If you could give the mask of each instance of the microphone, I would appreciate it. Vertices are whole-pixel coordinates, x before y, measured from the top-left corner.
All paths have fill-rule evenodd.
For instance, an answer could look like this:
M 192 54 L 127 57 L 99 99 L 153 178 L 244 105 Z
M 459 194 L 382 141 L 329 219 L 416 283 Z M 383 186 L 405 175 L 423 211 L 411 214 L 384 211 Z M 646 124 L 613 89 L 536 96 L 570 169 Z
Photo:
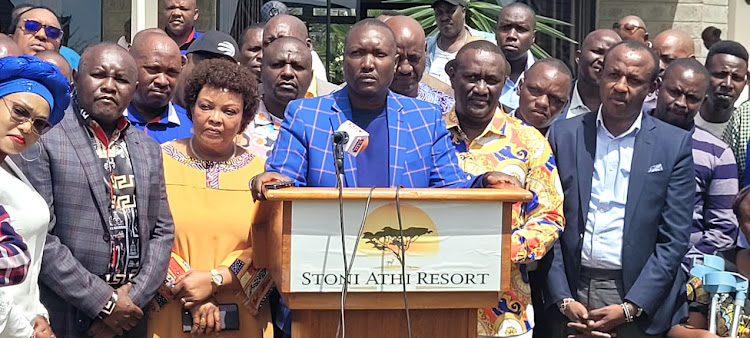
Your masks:
M 340 126 L 333 134 L 333 141 L 335 145 L 341 145 L 344 151 L 355 157 L 367 147 L 369 140 L 369 133 L 364 130 L 352 122 L 348 120 L 343 123 Z

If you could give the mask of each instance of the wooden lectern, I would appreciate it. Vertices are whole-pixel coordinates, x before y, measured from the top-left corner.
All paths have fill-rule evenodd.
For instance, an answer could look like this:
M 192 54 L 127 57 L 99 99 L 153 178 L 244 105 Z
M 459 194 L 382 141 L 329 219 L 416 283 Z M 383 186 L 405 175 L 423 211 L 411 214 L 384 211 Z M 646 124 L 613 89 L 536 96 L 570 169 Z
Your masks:
M 417 242 L 411 243 L 405 263 L 409 270 L 407 294 L 413 337 L 477 338 L 477 308 L 496 307 L 499 291 L 509 289 L 510 266 L 511 204 L 532 199 L 531 193 L 521 189 L 400 189 L 399 197 L 404 226 Z M 268 191 L 268 201 L 261 203 L 253 224 L 252 234 L 255 266 L 269 269 L 283 299 L 293 312 L 293 338 L 308 338 L 335 337 L 340 317 L 341 285 L 345 279 L 339 272 L 343 268 L 339 219 L 339 192 L 333 188 L 289 188 Z M 407 327 L 401 281 L 401 266 L 388 249 L 393 240 L 382 240 L 399 225 L 393 223 L 395 215 L 396 189 L 375 189 L 371 196 L 371 203 L 366 221 L 361 220 L 370 189 L 346 188 L 343 193 L 347 240 L 346 252 L 348 259 L 352 255 L 354 243 L 359 243 L 346 301 L 345 323 L 347 336 L 353 338 L 407 338 Z M 477 255 L 475 251 L 496 252 L 480 260 L 460 262 L 461 255 Z M 356 237 L 361 223 L 368 229 L 383 229 L 379 231 L 365 231 L 365 239 Z M 482 250 L 481 246 L 495 246 L 494 250 Z M 458 262 L 450 262 L 454 252 Z M 495 280 L 489 285 L 481 285 L 488 280 Z M 374 267 L 379 273 L 367 273 Z

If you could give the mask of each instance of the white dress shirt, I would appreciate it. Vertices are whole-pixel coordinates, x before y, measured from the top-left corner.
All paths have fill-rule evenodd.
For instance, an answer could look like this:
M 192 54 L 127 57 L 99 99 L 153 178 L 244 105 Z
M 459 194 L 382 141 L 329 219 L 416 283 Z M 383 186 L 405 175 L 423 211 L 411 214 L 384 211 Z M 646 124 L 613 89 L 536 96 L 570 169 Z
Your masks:
M 611 134 L 604 125 L 600 106 L 597 116 L 596 125 L 597 130 L 596 145 L 596 150 L 591 188 L 591 195 L 583 239 L 581 258 L 581 263 L 584 267 L 612 270 L 620 270 L 622 266 L 621 256 L 622 252 L 622 241 L 627 198 L 635 138 L 641 127 L 642 114 L 640 114 L 628 130 L 617 136 Z

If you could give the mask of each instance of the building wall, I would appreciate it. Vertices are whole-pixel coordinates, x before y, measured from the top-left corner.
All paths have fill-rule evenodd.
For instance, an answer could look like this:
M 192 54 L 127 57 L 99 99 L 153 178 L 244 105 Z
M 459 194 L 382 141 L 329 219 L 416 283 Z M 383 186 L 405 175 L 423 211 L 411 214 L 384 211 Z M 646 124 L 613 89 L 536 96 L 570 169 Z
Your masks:
M 744 0 L 729 0 L 729 26 L 727 31 L 722 30 L 722 38 L 734 40 L 742 44 L 747 48 L 750 47 L 750 5 Z
M 702 30 L 708 26 L 716 26 L 724 32 L 728 32 L 730 12 L 730 1 L 744 4 L 746 0 L 656 0 L 644 1 L 638 0 L 634 1 L 622 0 L 598 0 L 597 13 L 597 28 L 612 28 L 612 23 L 629 14 L 637 15 L 644 19 L 649 33 L 652 38 L 662 31 L 672 28 L 684 31 L 691 35 L 694 39 L 697 57 L 702 60 L 707 53 L 700 37 Z M 745 15 L 745 21 L 750 17 Z M 745 33 L 750 35 L 750 31 Z
M 124 24 L 131 16 L 131 0 L 108 0 L 102 2 L 102 41 L 108 41 L 117 42 L 120 37 L 124 34 Z
M 102 0 L 102 40 L 116 42 L 123 33 L 123 23 L 131 17 L 131 0 Z M 199 9 L 199 18 L 195 25 L 197 30 L 203 32 L 214 29 L 216 25 L 216 0 L 197 0 L 197 6 Z M 160 22 L 159 27 L 165 26 Z

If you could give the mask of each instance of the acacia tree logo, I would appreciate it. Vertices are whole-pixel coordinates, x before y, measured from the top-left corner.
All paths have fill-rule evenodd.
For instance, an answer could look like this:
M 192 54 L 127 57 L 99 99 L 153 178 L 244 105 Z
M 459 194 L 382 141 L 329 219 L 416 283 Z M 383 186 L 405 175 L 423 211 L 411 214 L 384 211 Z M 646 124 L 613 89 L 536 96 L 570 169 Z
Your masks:
M 412 244 L 418 240 L 421 236 L 432 233 L 433 231 L 423 227 L 410 227 L 403 230 L 403 238 L 400 231 L 391 227 L 385 227 L 375 233 L 366 231 L 363 235 L 363 239 L 367 240 L 367 243 L 371 245 L 376 249 L 385 252 L 389 252 L 393 254 L 399 263 L 403 265 L 402 248 L 404 254 L 408 251 Z

